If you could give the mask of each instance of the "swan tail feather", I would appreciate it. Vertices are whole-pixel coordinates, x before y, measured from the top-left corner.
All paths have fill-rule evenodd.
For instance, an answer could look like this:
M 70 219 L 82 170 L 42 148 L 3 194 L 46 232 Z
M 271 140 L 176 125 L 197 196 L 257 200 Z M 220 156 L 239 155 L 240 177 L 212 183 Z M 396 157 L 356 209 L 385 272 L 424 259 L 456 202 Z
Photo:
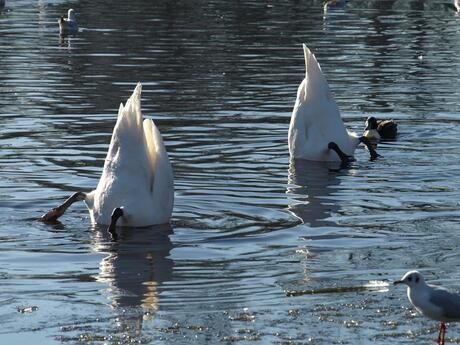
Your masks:
M 305 63 L 306 69 L 306 73 L 305 80 L 306 78 L 305 91 L 305 97 L 314 97 L 322 95 L 323 97 L 325 96 L 329 99 L 333 98 L 332 97 L 329 86 L 320 66 L 315 56 L 305 44 L 303 44 Z
M 132 94 L 124 106 L 121 104 L 119 111 L 118 119 L 124 126 L 141 128 L 142 123 L 141 100 L 141 95 L 142 87 L 141 83 L 138 83 Z
M 148 154 L 149 160 L 152 167 L 153 175 L 150 181 L 150 187 L 152 190 L 155 203 L 158 208 L 162 208 L 163 210 L 162 214 L 171 214 L 173 205 L 174 194 L 173 179 L 173 171 L 161 134 L 152 119 L 145 119 L 143 123 L 144 133 L 146 145 L 146 150 Z

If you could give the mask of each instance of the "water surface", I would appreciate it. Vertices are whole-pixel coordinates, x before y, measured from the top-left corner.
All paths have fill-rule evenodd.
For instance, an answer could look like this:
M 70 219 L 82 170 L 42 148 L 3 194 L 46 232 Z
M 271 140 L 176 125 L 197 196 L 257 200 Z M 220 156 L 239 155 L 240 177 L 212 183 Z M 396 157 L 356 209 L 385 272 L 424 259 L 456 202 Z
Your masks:
M 429 281 L 453 288 L 460 287 L 459 258 L 459 162 L 458 127 L 460 119 L 460 16 L 439 1 L 350 1 L 346 8 L 323 13 L 321 1 L 235 2 L 203 1 L 113 2 L 8 0 L 0 16 L 0 282 L 0 338 L 3 342 L 26 344 L 82 343 L 229 344 L 347 344 L 432 343 L 437 324 L 418 316 L 409 305 L 404 290 L 386 284 L 410 269 L 420 269 Z M 84 204 L 75 204 L 56 226 L 39 223 L 33 220 L 77 190 L 90 191 L 97 185 L 120 101 L 126 101 L 138 81 L 143 82 L 143 115 L 153 118 L 161 131 L 174 168 L 176 198 L 172 225 L 123 231 L 120 241 L 114 244 L 103 227 L 91 226 Z M 380 159 L 371 163 L 365 150 L 359 149 L 349 170 L 312 162 L 288 162 L 287 131 L 298 84 L 304 78 L 303 41 L 315 52 L 339 105 L 347 127 L 361 133 L 367 115 L 398 120 L 400 132 L 399 140 L 379 145 Z M 73 37 L 59 38 L 57 20 L 70 6 L 80 13 L 81 32 Z M 452 326 L 446 335 L 460 342 L 459 330 Z

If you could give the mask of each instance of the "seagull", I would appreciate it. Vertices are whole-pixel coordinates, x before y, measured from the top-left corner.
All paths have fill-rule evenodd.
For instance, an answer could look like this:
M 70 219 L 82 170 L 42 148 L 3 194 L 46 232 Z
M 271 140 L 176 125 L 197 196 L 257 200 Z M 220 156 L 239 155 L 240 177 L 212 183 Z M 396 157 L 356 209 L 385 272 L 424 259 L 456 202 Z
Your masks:
M 449 291 L 441 287 L 426 284 L 426 283 L 422 275 L 417 271 L 409 271 L 399 280 L 394 282 L 395 285 L 399 284 L 403 284 L 407 285 L 407 294 L 410 302 L 416 309 L 420 313 L 430 319 L 440 321 L 440 325 L 438 337 L 438 345 L 444 345 L 446 328 L 445 322 L 451 322 L 460 321 L 460 295 Z
M 325 13 L 330 9 L 342 8 L 347 4 L 348 0 L 328 0 L 323 2 L 323 9 Z
M 449 3 L 445 4 L 445 8 L 447 8 L 454 11 L 458 13 L 460 13 L 460 0 L 454 0 L 453 3 Z
M 58 21 L 59 25 L 60 33 L 62 35 L 68 34 L 72 34 L 77 33 L 79 29 L 78 24 L 76 20 L 76 14 L 73 8 L 68 10 L 68 15 L 67 19 L 62 16 L 61 17 Z

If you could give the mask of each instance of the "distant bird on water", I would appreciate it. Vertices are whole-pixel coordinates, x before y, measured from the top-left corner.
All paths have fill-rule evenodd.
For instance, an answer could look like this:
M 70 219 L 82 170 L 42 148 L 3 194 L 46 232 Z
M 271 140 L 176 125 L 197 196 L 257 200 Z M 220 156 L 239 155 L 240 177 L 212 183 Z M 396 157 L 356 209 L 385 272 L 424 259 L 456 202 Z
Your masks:
M 438 337 L 438 345 L 444 345 L 446 328 L 445 322 L 451 322 L 460 321 L 460 295 L 449 291 L 441 287 L 426 284 L 426 283 L 422 275 L 417 271 L 409 271 L 399 280 L 394 282 L 394 284 L 403 284 L 407 285 L 407 295 L 410 302 L 416 309 L 419 312 L 428 318 L 433 320 L 440 321 L 440 325 Z
M 444 7 L 450 10 L 452 10 L 458 13 L 460 13 L 460 0 L 454 0 L 453 3 L 444 3 Z
M 378 141 L 382 139 L 384 140 L 389 139 L 395 139 L 397 135 L 397 123 L 393 120 L 378 120 L 374 117 L 368 117 L 366 124 L 365 131 L 362 135 L 370 140 Z
M 328 0 L 323 2 L 323 9 L 325 13 L 326 11 L 327 13 L 328 9 L 342 8 L 347 4 L 348 0 Z
M 68 15 L 67 19 L 62 16 L 61 17 L 58 21 L 61 35 L 77 33 L 79 29 L 78 24 L 76 20 L 76 15 L 74 9 L 69 9 L 68 11 Z

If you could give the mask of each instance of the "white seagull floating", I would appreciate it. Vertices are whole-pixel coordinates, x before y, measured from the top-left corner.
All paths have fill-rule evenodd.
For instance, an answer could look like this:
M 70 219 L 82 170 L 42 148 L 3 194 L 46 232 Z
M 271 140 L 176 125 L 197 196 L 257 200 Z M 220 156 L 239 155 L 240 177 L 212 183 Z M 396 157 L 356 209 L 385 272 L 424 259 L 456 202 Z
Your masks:
M 78 24 L 76 20 L 76 17 L 74 9 L 69 9 L 68 11 L 68 15 L 67 19 L 62 16 L 61 17 L 58 21 L 59 25 L 60 33 L 61 35 L 68 34 L 72 34 L 77 33 L 79 29 Z
M 454 6 L 457 12 L 460 12 L 460 1 L 458 0 L 454 0 Z
M 378 155 L 367 138 L 363 136 L 359 137 L 354 133 L 346 129 L 335 101 L 328 84 L 314 55 L 307 47 L 303 44 L 306 68 L 306 76 L 298 88 L 296 100 L 291 118 L 288 137 L 289 150 L 291 158 L 318 161 L 340 161 L 346 163 L 353 159 L 353 155 L 356 148 L 360 143 L 365 143 L 370 153 L 371 159 L 376 159 Z
M 422 275 L 417 271 L 409 271 L 399 280 L 394 282 L 394 284 L 403 284 L 407 285 L 407 295 L 411 304 L 422 314 L 428 318 L 441 322 L 440 325 L 438 339 L 438 344 L 444 345 L 445 333 L 446 329 L 445 322 L 449 322 L 460 321 L 460 295 L 448 291 L 441 287 L 426 284 L 426 283 Z
M 139 83 L 125 105 L 121 104 L 100 180 L 96 189 L 88 194 L 77 192 L 70 197 L 61 205 L 52 209 L 42 216 L 41 220 L 47 222 L 56 221 L 73 202 L 80 200 L 84 201 L 89 211 L 92 222 L 98 224 L 109 225 L 109 231 L 116 237 L 115 226 L 137 227 L 169 223 L 172 213 L 174 197 L 173 174 L 171 165 L 160 133 L 152 120 L 143 118 L 141 111 L 141 84 Z
M 323 10 L 325 13 L 329 10 L 327 9 L 332 9 L 343 8 L 347 4 L 348 0 L 326 0 L 328 1 L 324 1 Z

